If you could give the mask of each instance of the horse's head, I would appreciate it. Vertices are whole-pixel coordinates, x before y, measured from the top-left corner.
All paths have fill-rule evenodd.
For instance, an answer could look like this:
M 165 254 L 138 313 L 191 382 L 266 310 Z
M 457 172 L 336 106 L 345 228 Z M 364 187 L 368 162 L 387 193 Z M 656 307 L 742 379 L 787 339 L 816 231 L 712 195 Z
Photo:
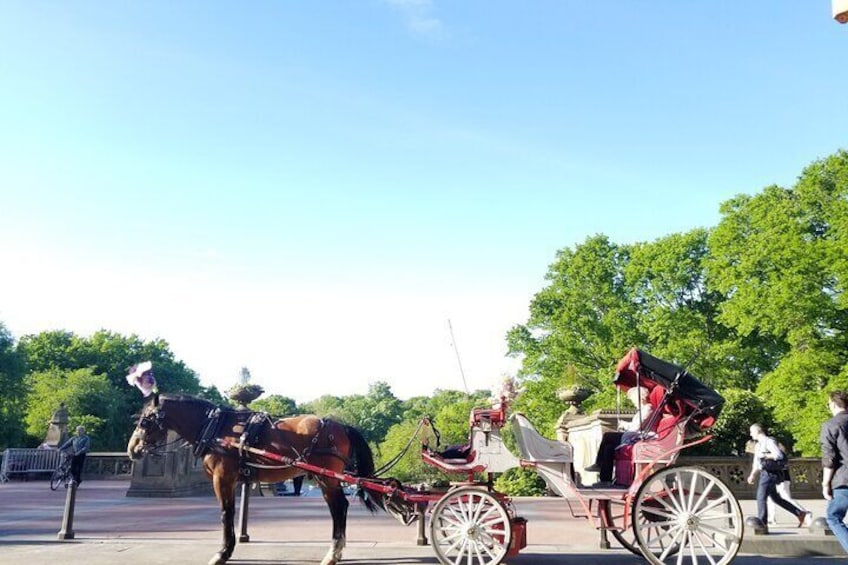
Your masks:
M 160 402 L 158 394 L 154 394 L 143 408 L 134 431 L 127 445 L 127 453 L 130 459 L 137 460 L 156 446 L 164 442 L 167 436 L 166 414 Z

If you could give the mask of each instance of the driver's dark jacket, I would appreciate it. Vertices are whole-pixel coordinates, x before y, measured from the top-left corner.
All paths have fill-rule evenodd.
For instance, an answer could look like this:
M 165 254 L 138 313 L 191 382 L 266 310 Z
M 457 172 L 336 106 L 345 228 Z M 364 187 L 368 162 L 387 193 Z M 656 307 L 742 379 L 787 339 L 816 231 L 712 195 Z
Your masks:
M 835 415 L 823 424 L 820 433 L 820 438 L 822 453 L 822 467 L 834 469 L 834 474 L 831 483 L 831 488 L 848 487 L 848 412 L 843 411 Z

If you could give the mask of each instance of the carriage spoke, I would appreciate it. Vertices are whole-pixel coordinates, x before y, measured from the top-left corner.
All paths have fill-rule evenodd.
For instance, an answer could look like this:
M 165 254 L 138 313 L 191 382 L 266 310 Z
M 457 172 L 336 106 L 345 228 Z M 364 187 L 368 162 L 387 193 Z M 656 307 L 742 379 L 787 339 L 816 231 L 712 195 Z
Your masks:
M 742 516 L 740 507 L 729 488 L 716 477 L 702 469 L 691 467 L 671 467 L 659 471 L 645 481 L 636 494 L 634 505 L 634 513 L 639 519 L 634 529 L 639 546 L 645 558 L 654 565 L 728 565 L 739 551 L 742 537 Z

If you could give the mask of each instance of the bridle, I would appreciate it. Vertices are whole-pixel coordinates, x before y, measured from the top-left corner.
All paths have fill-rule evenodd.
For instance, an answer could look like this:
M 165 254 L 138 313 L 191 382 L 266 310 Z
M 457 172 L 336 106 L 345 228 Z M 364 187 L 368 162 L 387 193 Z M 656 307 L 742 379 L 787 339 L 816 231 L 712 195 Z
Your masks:
M 166 413 L 159 407 L 158 402 L 155 410 L 141 416 L 138 421 L 136 430 L 132 434 L 140 436 L 141 444 L 141 452 L 145 454 L 156 455 L 160 456 L 164 454 L 167 447 L 176 443 L 185 441 L 179 437 L 169 442 L 162 442 L 161 438 L 166 438 L 168 429 L 165 423 L 166 417 Z M 139 430 L 144 433 L 140 435 Z

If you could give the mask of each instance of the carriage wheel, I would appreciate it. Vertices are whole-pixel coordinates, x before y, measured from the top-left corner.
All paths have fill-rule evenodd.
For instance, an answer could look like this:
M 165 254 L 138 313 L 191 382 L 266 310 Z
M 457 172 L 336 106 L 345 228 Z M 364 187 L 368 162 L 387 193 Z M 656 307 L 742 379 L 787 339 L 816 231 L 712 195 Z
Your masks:
M 600 500 L 599 507 L 607 523 L 618 528 L 609 530 L 618 542 L 626 549 L 632 553 L 641 557 L 644 555 L 641 550 L 635 534 L 635 528 L 631 528 L 629 520 L 633 520 L 632 505 L 631 498 L 620 499 Z M 647 516 L 644 514 L 639 514 L 639 523 L 645 525 L 651 520 L 656 519 L 656 515 Z M 628 516 L 628 522 L 625 522 L 625 509 L 629 503 L 631 506 L 631 511 Z M 680 545 L 673 545 L 669 555 L 672 555 L 678 551 Z
M 512 536 L 510 518 L 504 505 L 492 495 L 485 491 L 474 487 L 463 487 L 448 493 L 440 499 L 434 508 L 430 522 L 430 533 L 431 541 L 439 561 L 444 565 L 499 565 L 506 555 Z
M 641 518 L 633 524 L 635 539 L 645 558 L 654 565 L 666 565 L 673 563 L 680 565 L 724 565 L 730 563 L 740 549 L 743 533 L 743 517 L 739 503 L 727 486 L 710 472 L 694 467 L 668 467 L 648 477 L 637 492 L 634 505 L 635 515 Z M 673 556 L 679 550 L 681 555 Z

